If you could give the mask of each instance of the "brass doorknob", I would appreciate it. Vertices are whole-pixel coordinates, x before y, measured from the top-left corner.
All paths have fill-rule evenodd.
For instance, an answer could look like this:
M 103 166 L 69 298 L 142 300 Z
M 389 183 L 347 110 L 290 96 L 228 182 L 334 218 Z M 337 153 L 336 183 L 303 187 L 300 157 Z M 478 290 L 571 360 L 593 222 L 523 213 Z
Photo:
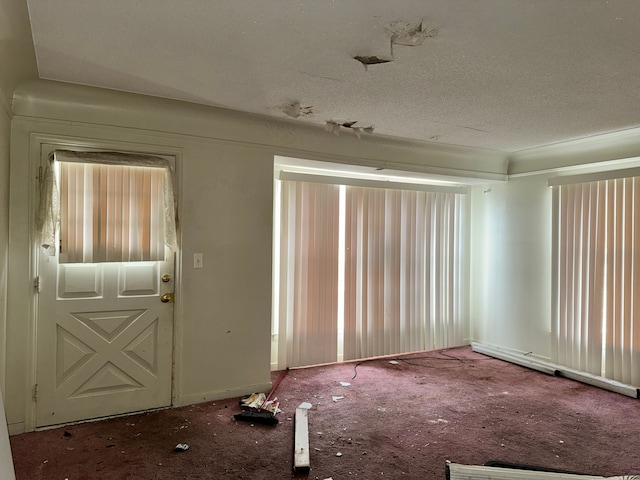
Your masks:
M 162 282 L 166 283 L 170 281 L 171 280 L 171 276 L 168 274 L 163 274 L 161 277 Z
M 166 303 L 173 302 L 174 298 L 172 293 L 166 293 L 161 296 L 161 302 Z

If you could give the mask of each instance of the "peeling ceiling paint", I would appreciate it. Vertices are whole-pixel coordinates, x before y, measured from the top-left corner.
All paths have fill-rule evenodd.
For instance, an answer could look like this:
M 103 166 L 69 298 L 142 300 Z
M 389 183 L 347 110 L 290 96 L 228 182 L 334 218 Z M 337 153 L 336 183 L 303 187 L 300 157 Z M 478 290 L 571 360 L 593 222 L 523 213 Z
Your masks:
M 351 129 L 358 139 L 361 139 L 361 133 L 373 134 L 374 130 L 373 126 L 364 127 L 360 125 L 356 125 L 358 121 L 338 122 L 330 120 L 325 123 L 325 130 L 334 134 L 334 135 L 339 136 L 341 128 Z
M 281 106 L 281 110 L 287 115 L 293 118 L 297 118 L 301 116 L 307 116 L 313 114 L 313 106 L 301 106 L 300 101 L 296 101 L 290 104 L 286 104 Z
M 438 37 L 439 27 L 425 29 L 422 20 L 416 26 L 398 20 L 387 26 L 386 29 L 391 35 L 390 41 L 391 47 L 391 55 L 394 56 L 394 45 L 412 46 L 421 46 L 425 39 Z
M 284 0 L 230 2 L 223 0 L 147 0 L 106 2 L 99 0 L 27 0 L 40 78 L 146 94 L 282 118 L 286 116 L 323 127 L 327 119 L 361 119 L 375 125 L 377 134 L 512 152 L 587 136 L 640 127 L 640 64 L 638 60 L 640 12 L 639 0 L 553 0 L 521 2 L 510 0 L 394 0 L 355 0 L 348 2 L 291 2 Z
M 392 59 L 383 59 L 376 56 L 355 56 L 354 59 L 360 62 L 364 66 L 366 70 L 369 65 L 382 64 L 392 62 Z

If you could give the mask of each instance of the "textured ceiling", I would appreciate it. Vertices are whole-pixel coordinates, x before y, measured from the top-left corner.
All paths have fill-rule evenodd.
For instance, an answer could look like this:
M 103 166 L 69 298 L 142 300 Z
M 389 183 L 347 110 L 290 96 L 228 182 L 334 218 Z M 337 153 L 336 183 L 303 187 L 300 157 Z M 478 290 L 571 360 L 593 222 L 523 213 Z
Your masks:
M 337 0 L 109 0 L 27 0 L 40 77 L 171 98 L 283 118 L 293 115 L 301 122 L 357 122 L 353 127 L 375 127 L 374 135 L 379 134 L 513 152 L 534 147 L 640 126 L 640 2 L 636 0 Z M 365 66 L 353 57 L 375 57 L 389 62 Z M 341 134 L 356 133 L 340 126 Z

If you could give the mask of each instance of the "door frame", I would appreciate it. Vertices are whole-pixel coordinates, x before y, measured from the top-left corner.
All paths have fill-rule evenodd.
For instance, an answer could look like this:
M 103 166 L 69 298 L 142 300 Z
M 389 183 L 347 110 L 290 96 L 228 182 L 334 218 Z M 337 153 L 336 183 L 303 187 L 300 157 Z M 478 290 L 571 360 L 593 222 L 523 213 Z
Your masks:
M 35 221 L 38 209 L 40 182 L 40 168 L 43 157 L 56 148 L 92 150 L 108 150 L 160 156 L 173 159 L 175 167 L 175 187 L 174 195 L 178 205 L 178 218 L 180 218 L 182 199 L 181 177 L 182 169 L 182 149 L 158 144 L 119 141 L 107 139 L 97 139 L 82 137 L 31 132 L 29 138 L 29 191 L 29 213 L 28 217 L 30 278 L 34 281 L 30 296 L 28 321 L 27 370 L 25 404 L 25 432 L 40 430 L 36 427 L 37 381 L 37 347 L 38 303 L 39 299 L 35 282 L 38 277 L 38 261 L 39 255 L 38 234 Z M 178 248 L 174 257 L 174 304 L 172 324 L 173 332 L 171 380 L 170 385 L 171 406 L 175 405 L 178 397 L 178 372 L 176 360 L 181 357 L 182 335 L 182 323 L 176 320 L 181 318 L 180 288 L 182 275 L 181 232 L 178 226 Z M 52 427 L 41 427 L 42 431 Z

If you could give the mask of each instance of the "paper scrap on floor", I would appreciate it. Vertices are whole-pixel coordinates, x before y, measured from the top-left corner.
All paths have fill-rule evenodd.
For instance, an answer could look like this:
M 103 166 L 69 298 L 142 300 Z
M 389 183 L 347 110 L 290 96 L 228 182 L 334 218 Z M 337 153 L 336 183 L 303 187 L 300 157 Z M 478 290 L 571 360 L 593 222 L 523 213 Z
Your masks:
M 266 398 L 266 394 L 261 392 L 262 393 L 253 393 L 249 395 L 245 395 L 240 401 L 240 405 L 243 410 L 256 410 L 261 409 L 275 414 L 279 412 L 279 402 L 275 400 L 271 400 L 265 403 Z

